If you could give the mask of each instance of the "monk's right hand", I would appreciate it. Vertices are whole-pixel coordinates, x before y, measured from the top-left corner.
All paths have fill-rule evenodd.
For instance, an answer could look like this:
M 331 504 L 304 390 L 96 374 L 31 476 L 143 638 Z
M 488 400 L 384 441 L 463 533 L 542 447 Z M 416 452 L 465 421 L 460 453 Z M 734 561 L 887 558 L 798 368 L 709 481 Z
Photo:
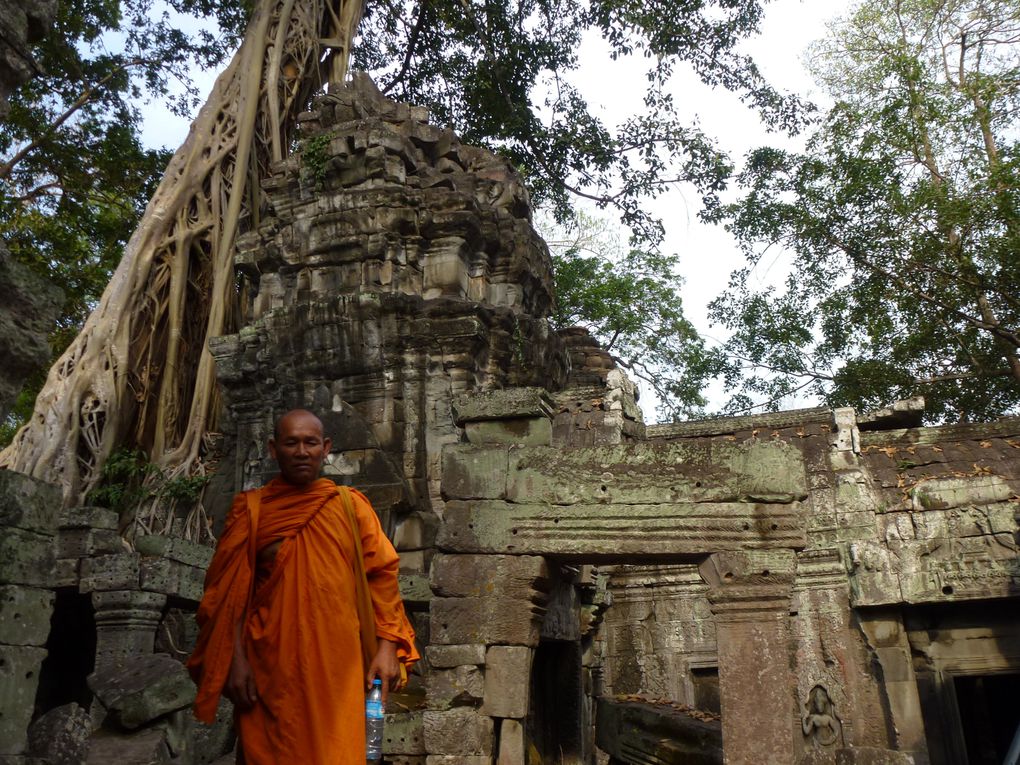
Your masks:
M 258 696 L 253 671 L 243 651 L 235 651 L 226 683 L 223 691 L 238 709 L 246 710 L 252 708 L 257 701 Z

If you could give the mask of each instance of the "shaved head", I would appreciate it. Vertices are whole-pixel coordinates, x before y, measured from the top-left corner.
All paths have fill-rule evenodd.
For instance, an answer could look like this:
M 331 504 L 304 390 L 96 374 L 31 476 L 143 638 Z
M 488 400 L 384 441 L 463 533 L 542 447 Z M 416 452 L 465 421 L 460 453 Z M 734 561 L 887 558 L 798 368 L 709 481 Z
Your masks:
M 308 410 L 302 409 L 292 409 L 280 416 L 276 421 L 274 425 L 274 438 L 279 440 L 281 433 L 281 427 L 285 425 L 285 421 L 290 422 L 296 419 L 308 418 L 318 426 L 320 436 L 324 436 L 324 427 L 321 421 L 315 414 Z

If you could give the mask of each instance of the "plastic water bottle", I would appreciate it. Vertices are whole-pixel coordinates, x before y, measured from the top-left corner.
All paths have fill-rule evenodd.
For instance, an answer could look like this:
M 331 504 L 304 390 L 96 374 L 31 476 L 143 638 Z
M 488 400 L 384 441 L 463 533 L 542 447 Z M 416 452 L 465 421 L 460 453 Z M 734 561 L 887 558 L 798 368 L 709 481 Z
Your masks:
M 380 678 L 374 678 L 366 703 L 366 762 L 371 763 L 378 763 L 382 757 L 382 742 L 383 736 L 384 714 L 382 699 L 382 686 Z

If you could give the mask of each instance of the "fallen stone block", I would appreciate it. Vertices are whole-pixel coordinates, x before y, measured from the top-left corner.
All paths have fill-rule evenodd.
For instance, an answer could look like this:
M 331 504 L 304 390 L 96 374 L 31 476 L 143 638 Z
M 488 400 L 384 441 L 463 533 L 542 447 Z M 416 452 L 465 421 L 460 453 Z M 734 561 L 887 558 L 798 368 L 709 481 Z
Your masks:
M 80 765 L 87 760 L 89 752 L 89 740 L 92 733 L 90 712 L 74 702 L 54 708 L 47 712 L 32 723 L 28 731 L 29 750 L 32 755 L 40 758 L 52 765 Z
M 86 765 L 161 765 L 170 761 L 170 753 L 166 744 L 164 731 L 159 726 L 134 733 L 120 733 L 107 730 L 97 731 L 91 738 L 88 758 Z
M 214 722 L 207 725 L 196 720 L 189 714 L 192 727 L 193 758 L 195 765 L 208 765 L 233 751 L 236 740 L 236 736 L 233 725 L 233 705 L 226 698 L 221 697 Z M 229 761 L 233 765 L 235 759 L 231 757 Z
M 183 664 L 164 654 L 153 654 L 126 658 L 101 669 L 89 676 L 88 681 L 90 688 L 107 711 L 108 719 L 120 726 L 131 730 L 178 710 L 188 707 L 194 701 L 196 689 Z

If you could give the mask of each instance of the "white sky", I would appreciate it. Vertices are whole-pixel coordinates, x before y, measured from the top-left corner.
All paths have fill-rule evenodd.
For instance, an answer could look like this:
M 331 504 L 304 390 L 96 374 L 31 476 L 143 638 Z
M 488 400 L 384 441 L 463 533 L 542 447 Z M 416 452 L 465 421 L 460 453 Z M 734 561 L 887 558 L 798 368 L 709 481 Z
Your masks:
M 725 289 L 730 272 L 743 263 L 732 238 L 720 227 L 702 225 L 697 219 L 698 198 L 679 189 L 656 200 L 649 209 L 666 221 L 665 251 L 679 253 L 684 283 L 681 292 L 687 317 L 709 341 L 720 339 L 720 329 L 708 326 L 706 305 Z M 761 35 L 742 44 L 741 49 L 753 57 L 767 80 L 775 86 L 824 104 L 825 100 L 805 70 L 802 60 L 807 45 L 824 35 L 826 22 L 846 12 L 850 4 L 845 0 L 775 0 L 766 5 Z M 714 137 L 738 164 L 747 151 L 762 145 L 798 147 L 783 136 L 768 133 L 750 110 L 743 106 L 736 96 L 722 89 L 712 90 L 702 85 L 694 76 L 679 70 L 674 78 L 675 101 L 688 107 L 690 118 L 697 118 L 706 134 Z M 594 35 L 581 48 L 582 68 L 570 78 L 610 127 L 641 109 L 645 82 L 643 60 L 609 62 L 604 43 Z M 146 106 L 143 138 L 149 145 L 176 148 L 184 141 L 190 122 L 173 116 L 157 103 Z M 647 422 L 655 421 L 655 402 L 648 391 L 642 391 L 641 403 Z M 196 83 L 203 95 L 209 91 L 217 73 L 198 73 Z M 720 388 L 709 391 L 710 409 L 719 409 L 725 398 Z M 762 279 L 783 278 L 782 265 L 778 263 Z M 786 407 L 811 405 L 811 401 L 790 401 Z M 640 84 L 631 88 L 626 84 L 631 80 Z

